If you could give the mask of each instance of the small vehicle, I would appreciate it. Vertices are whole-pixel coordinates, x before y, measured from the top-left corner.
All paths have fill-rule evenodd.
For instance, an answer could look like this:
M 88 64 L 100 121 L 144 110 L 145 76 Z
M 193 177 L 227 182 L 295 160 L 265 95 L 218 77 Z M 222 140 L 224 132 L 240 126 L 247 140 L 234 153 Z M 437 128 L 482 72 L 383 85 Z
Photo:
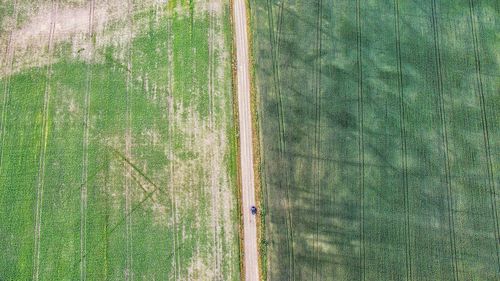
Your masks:
M 251 210 L 252 215 L 256 215 L 257 211 L 257 208 L 255 206 L 251 206 L 250 210 Z

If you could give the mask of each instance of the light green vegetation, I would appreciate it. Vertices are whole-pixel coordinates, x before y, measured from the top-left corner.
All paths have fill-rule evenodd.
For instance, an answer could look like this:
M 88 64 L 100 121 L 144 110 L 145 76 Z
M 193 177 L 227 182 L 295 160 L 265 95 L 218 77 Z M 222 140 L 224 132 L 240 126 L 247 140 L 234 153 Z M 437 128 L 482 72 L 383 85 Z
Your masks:
M 168 5 L 158 1 L 69 1 L 53 4 L 49 1 L 2 1 L 0 7 L 1 30 L 0 127 L 0 280 L 131 280 L 239 280 L 239 252 L 234 130 L 232 110 L 229 6 L 222 1 L 171 1 Z
M 382 1 L 334 0 L 295 1 L 281 0 L 251 0 L 257 92 L 260 103 L 260 121 L 262 141 L 264 201 L 266 218 L 267 280 L 498 280 L 500 276 L 499 244 L 500 172 L 500 90 L 499 31 L 500 5 L 498 1 L 457 0 L 388 0 Z

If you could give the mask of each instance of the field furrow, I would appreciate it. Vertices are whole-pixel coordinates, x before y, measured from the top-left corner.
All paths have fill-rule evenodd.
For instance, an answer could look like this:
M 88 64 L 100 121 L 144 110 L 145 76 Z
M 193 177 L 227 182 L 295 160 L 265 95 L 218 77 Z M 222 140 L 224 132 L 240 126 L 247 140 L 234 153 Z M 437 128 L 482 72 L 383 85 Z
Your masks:
M 34 280 L 39 280 L 40 274 L 40 251 L 42 220 L 43 199 L 45 180 L 45 175 L 46 163 L 45 163 L 48 138 L 49 109 L 51 89 L 50 85 L 52 72 L 51 62 L 53 49 L 53 40 L 55 29 L 55 24 L 57 16 L 57 2 L 52 1 L 52 7 L 50 15 L 51 20 L 49 29 L 48 42 L 48 65 L 46 68 L 46 82 L 43 101 L 42 122 L 42 130 L 40 138 L 39 161 L 36 195 L 35 220 L 34 235 L 33 273 L 32 278 Z
M 87 210 L 87 184 L 89 179 L 88 172 L 88 166 L 89 158 L 88 160 L 89 137 L 90 113 L 90 95 L 92 76 L 92 65 L 95 45 L 91 43 L 90 57 L 87 63 L 86 78 L 86 84 L 84 96 L 84 109 L 83 132 L 82 165 L 82 175 L 80 195 L 80 280 L 86 280 L 86 254 Z M 89 3 L 88 38 L 89 41 L 93 41 L 94 32 L 93 31 L 94 21 L 95 1 L 91 0 Z
M 170 219 L 173 224 L 173 240 L 171 245 L 167 248 L 167 253 L 171 252 L 172 259 L 171 263 L 173 268 L 173 275 L 171 280 L 178 280 L 177 251 L 176 252 L 177 244 L 177 228 L 176 215 L 177 217 L 174 181 L 174 163 L 173 134 L 175 127 L 174 128 L 175 121 L 173 117 L 175 113 L 174 112 L 173 87 L 173 71 L 170 67 L 166 69 L 167 87 L 166 99 L 167 121 L 171 124 L 168 128 L 168 142 L 167 147 L 169 163 L 168 168 L 168 181 L 170 186 L 169 193 L 169 198 L 172 209 Z M 173 45 L 172 22 L 167 20 L 166 28 L 168 36 L 167 43 L 168 52 L 167 53 L 167 61 L 169 65 L 173 64 L 173 50 L 172 52 Z
M 358 126 L 358 153 L 359 172 L 358 179 L 359 183 L 360 209 L 360 268 L 361 279 L 362 281 L 366 280 L 366 275 L 365 270 L 366 266 L 365 223 L 365 159 L 364 149 L 365 145 L 364 138 L 364 104 L 363 79 L 362 46 L 362 25 L 360 1 L 356 0 L 356 25 L 357 33 L 356 31 L 357 47 L 357 74 L 358 86 L 357 90 L 358 98 L 358 108 L 357 112 L 359 121 Z
M 400 21 L 399 0 L 394 0 L 394 15 L 396 48 L 397 66 L 397 89 L 399 96 L 399 112 L 401 147 L 401 163 L 402 183 L 404 190 L 404 222 L 405 244 L 405 264 L 406 280 L 412 280 L 412 271 L 411 264 L 412 266 L 410 227 L 410 215 L 408 191 L 408 159 L 406 137 L 407 133 L 406 128 L 405 105 L 402 66 L 401 50 L 400 27 Z
M 321 90 L 322 48 L 322 36 L 321 32 L 323 12 L 322 0 L 318 0 L 317 7 L 316 39 L 315 46 L 316 55 L 315 58 L 315 68 L 313 72 L 313 79 L 316 81 L 313 89 L 315 97 L 315 117 L 314 140 L 314 150 L 313 154 L 315 157 L 314 165 L 312 166 L 313 170 L 315 185 L 315 196 L 314 201 L 316 229 L 315 244 L 315 259 L 319 261 L 320 257 L 319 242 L 319 207 L 319 198 L 321 198 L 321 167 L 320 154 L 321 124 Z M 312 280 L 322 280 L 318 276 L 318 267 L 316 263 Z
M 431 12 L 434 47 L 435 61 L 436 72 L 437 88 L 436 90 L 439 98 L 438 102 L 439 106 L 439 116 L 441 121 L 442 141 L 444 161 L 444 166 L 445 176 L 444 182 L 447 189 L 447 200 L 449 227 L 449 237 L 452 257 L 451 255 L 453 270 L 453 276 L 455 281 L 459 279 L 456 247 L 454 210 L 453 203 L 453 188 L 451 178 L 449 151 L 448 135 L 446 113 L 444 104 L 445 100 L 443 90 L 442 61 L 441 54 L 440 37 L 439 30 L 440 26 L 436 14 L 436 0 L 432 0 Z
M 125 281 L 134 280 L 133 255 L 133 226 L 132 205 L 133 195 L 131 191 L 132 166 L 125 162 L 124 161 L 125 173 L 125 184 L 124 188 L 125 204 L 124 212 L 125 220 L 125 226 L 126 258 L 124 276 Z M 126 87 L 125 98 L 126 102 L 125 109 L 125 133 L 124 137 L 125 143 L 125 158 L 129 161 L 133 161 L 132 150 L 132 112 L 131 97 L 134 93 L 132 86 L 132 78 L 133 74 L 132 63 L 133 49 L 129 47 L 126 56 Z M 129 35 L 131 38 L 134 31 L 134 22 L 132 18 L 134 11 L 133 2 L 129 0 L 126 4 L 127 8 L 126 21 Z

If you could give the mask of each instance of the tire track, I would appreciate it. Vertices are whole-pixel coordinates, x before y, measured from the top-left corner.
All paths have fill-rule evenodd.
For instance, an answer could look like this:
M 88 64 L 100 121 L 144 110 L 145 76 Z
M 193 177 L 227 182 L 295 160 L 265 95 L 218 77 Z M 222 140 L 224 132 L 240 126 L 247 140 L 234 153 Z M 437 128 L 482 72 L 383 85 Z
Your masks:
M 475 60 L 477 90 L 481 111 L 481 121 L 483 133 L 483 139 L 487 163 L 487 170 L 489 191 L 491 200 L 491 208 L 494 221 L 494 233 L 496 244 L 495 242 L 498 269 L 497 267 L 497 273 L 500 273 L 500 234 L 498 217 L 495 194 L 496 195 L 495 179 L 490 147 L 488 122 L 486 110 L 486 103 L 484 95 L 481 68 L 479 46 L 479 41 L 477 36 L 476 17 L 474 13 L 474 0 L 469 0 L 469 11 L 473 41 Z
M 50 31 L 49 31 L 48 54 L 48 62 L 46 74 L 46 82 L 44 94 L 44 100 L 42 116 L 42 131 L 40 137 L 41 143 L 39 157 L 39 170 L 37 179 L 36 196 L 35 218 L 34 239 L 33 268 L 32 279 L 36 281 L 39 280 L 40 266 L 40 251 L 42 216 L 43 195 L 45 175 L 45 160 L 47 147 L 48 137 L 50 95 L 51 89 L 50 84 L 51 80 L 53 47 L 53 40 L 55 29 L 55 24 L 57 16 L 57 10 L 58 6 L 56 1 L 52 1 Z
M 208 81 L 209 107 L 209 117 L 210 127 L 213 128 L 213 119 L 214 87 L 215 76 L 214 71 L 214 53 L 215 55 L 214 46 L 215 35 L 214 32 L 215 27 L 214 23 L 215 19 L 213 8 L 209 12 L 208 20 L 209 24 L 208 31 L 208 52 L 209 50 L 208 59 L 208 73 L 209 77 Z
M 284 4 L 286 0 L 282 0 L 279 4 L 278 2 L 278 16 L 277 31 L 275 37 L 276 54 L 276 58 L 280 57 L 279 56 L 280 47 L 282 31 L 283 19 Z
M 167 105 L 168 119 L 170 123 L 168 127 L 168 149 L 170 181 L 170 188 L 172 211 L 172 217 L 174 233 L 173 242 L 173 256 L 174 280 L 180 280 L 180 258 L 177 250 L 178 248 L 177 209 L 176 191 L 174 184 L 174 172 L 175 174 L 174 165 L 175 157 L 173 140 L 173 135 L 175 131 L 175 122 L 174 99 L 173 93 L 174 85 L 173 69 L 174 67 L 173 44 L 172 19 L 168 19 L 167 32 L 169 36 L 167 44 L 167 52 L 168 62 L 172 65 L 166 69 L 168 69 L 167 73 L 168 89 Z
M 278 100 L 277 107 L 278 107 L 279 143 L 280 160 L 284 173 L 286 192 L 286 212 L 287 238 L 288 260 L 290 271 L 290 275 L 288 276 L 288 280 L 294 280 L 294 258 L 293 239 L 292 216 L 291 212 L 292 204 L 290 197 L 290 186 L 286 158 L 285 128 L 283 106 L 280 83 L 279 64 L 278 59 L 280 42 L 281 40 L 281 27 L 282 19 L 279 20 L 280 25 L 278 29 L 279 30 L 278 35 L 274 35 L 274 24 L 271 0 L 267 0 L 268 19 L 270 35 L 271 57 L 273 68 L 274 91 L 277 95 Z M 283 14 L 283 2 L 280 9 L 280 18 Z M 282 189 L 282 184 L 280 181 L 280 189 Z M 273 39 L 276 42 L 273 44 Z
M 126 259 L 125 280 L 134 280 L 133 267 L 133 256 L 132 217 L 131 213 L 132 209 L 132 200 L 130 192 L 131 186 L 132 167 L 129 165 L 124 166 L 126 170 L 125 185 L 125 221 L 126 231 L 125 235 L 126 245 Z M 126 110 L 125 155 L 126 159 L 132 159 L 132 128 L 131 95 L 133 91 L 132 86 L 132 45 L 130 43 L 127 57 L 126 98 Z M 132 15 L 133 3 L 129 0 L 127 2 L 127 19 L 130 38 L 133 38 L 133 22 Z
M 404 92 L 403 87 L 402 64 L 401 52 L 400 31 L 400 25 L 399 4 L 399 0 L 394 0 L 395 29 L 396 39 L 397 64 L 398 76 L 398 90 L 400 102 L 400 126 L 401 148 L 401 157 L 403 173 L 404 198 L 405 220 L 405 250 L 406 254 L 405 258 L 406 266 L 406 280 L 412 280 L 412 267 L 410 236 L 410 211 L 409 202 L 408 179 L 408 170 L 406 134 L 406 119 L 405 115 Z
M 131 196 L 130 192 L 131 178 L 132 168 L 128 165 L 125 166 L 126 171 L 125 184 L 125 204 L 126 226 L 126 265 L 125 280 L 133 280 L 132 265 L 133 261 L 132 252 L 133 247 L 132 242 L 132 217 L 126 214 L 131 213 Z M 125 136 L 125 154 L 127 158 L 131 159 L 131 127 L 130 129 L 131 121 L 130 98 L 130 87 L 131 75 L 127 73 L 126 113 L 126 122 L 127 126 Z M 130 61 L 128 64 L 130 70 Z
M 170 176 L 171 195 L 172 213 L 174 228 L 174 245 L 173 249 L 174 267 L 174 280 L 179 280 L 181 271 L 180 264 L 180 258 L 177 252 L 179 241 L 178 234 L 177 211 L 177 205 L 176 192 L 174 178 L 175 171 L 174 165 L 175 157 L 173 141 L 174 141 L 172 135 L 174 132 L 174 124 L 175 120 L 174 113 L 174 100 L 172 95 L 169 102 L 169 114 L 171 118 L 168 118 L 171 120 L 169 142 L 170 147 L 169 152 L 170 166 L 169 164 Z
M 315 110 L 315 119 L 314 142 L 315 165 L 312 166 L 315 168 L 315 199 L 314 201 L 315 211 L 316 229 L 314 245 L 315 255 L 315 260 L 316 258 L 313 280 L 320 280 L 318 277 L 319 249 L 319 213 L 320 205 L 319 207 L 321 183 L 321 176 L 320 172 L 321 170 L 320 151 L 321 107 L 321 65 L 322 33 L 321 29 L 322 23 L 322 0 L 317 0 L 317 7 L 316 38 L 316 58 L 317 62 L 313 73 L 315 84 L 315 101 L 316 105 Z
M 110 196 L 111 192 L 109 182 L 109 175 L 110 165 L 106 165 L 109 163 L 109 155 L 107 152 L 105 155 L 105 160 L 103 164 L 104 172 L 104 179 L 105 201 L 105 212 L 104 245 L 104 265 L 103 263 L 104 271 L 104 276 L 106 276 L 106 280 L 111 280 L 110 272 L 109 259 L 110 261 L 109 254 L 109 247 L 110 241 L 109 237 L 110 237 L 109 231 L 110 221 Z M 84 253 L 86 258 L 87 253 L 88 252 Z
M 208 71 L 209 77 L 208 82 L 209 104 L 209 126 L 211 131 L 215 131 L 215 127 L 213 114 L 215 87 L 215 43 L 215 12 L 212 8 L 209 12 L 208 43 L 208 48 L 209 52 L 208 57 Z M 218 222 L 219 207 L 216 178 L 214 176 L 214 172 L 213 169 L 210 177 L 211 180 L 210 191 L 212 198 L 212 219 L 214 236 L 213 241 L 214 245 L 213 249 L 214 261 L 213 267 L 214 275 L 214 280 L 222 280 L 220 244 L 219 235 L 219 230 L 220 228 Z M 214 152 L 210 152 L 212 158 Z
M 358 126 L 359 128 L 358 132 L 359 136 L 358 145 L 359 153 L 358 157 L 359 165 L 360 207 L 360 262 L 361 280 L 366 280 L 365 271 L 365 245 L 364 212 L 364 179 L 365 175 L 364 168 L 364 144 L 363 129 L 364 123 L 363 119 L 364 115 L 363 102 L 363 85 L 362 56 L 362 44 L 361 40 L 362 38 L 361 29 L 360 0 L 356 0 L 356 17 L 357 39 L 357 62 L 358 90 L 357 88 L 358 96 L 358 106 L 359 122 Z
M 10 74 L 12 70 L 15 51 L 12 47 L 12 43 L 14 27 L 9 33 L 4 59 L 4 66 L 5 70 L 4 73 L 6 74 L 5 79 L 3 90 L 2 113 L 0 121 L 0 174 L 2 170 L 3 156 L 3 151 L 5 135 L 5 131 L 8 105 L 10 93 L 10 86 L 11 74 Z M 16 23 L 17 21 L 19 12 L 18 9 L 18 2 L 19 1 L 15 0 L 13 5 L 14 13 L 14 19 Z
M 82 158 L 82 180 L 80 196 L 80 280 L 86 280 L 86 252 L 87 248 L 86 244 L 87 230 L 87 194 L 88 172 L 88 148 L 89 144 L 90 104 L 90 94 L 92 74 L 92 68 L 94 48 L 92 43 L 90 58 L 87 62 L 86 85 L 84 101 L 83 147 Z M 89 24 L 88 35 L 90 40 L 93 41 L 94 32 L 93 27 L 95 3 L 95 0 L 89 0 Z
M 436 71 L 439 101 L 439 113 L 441 121 L 442 131 L 442 139 L 444 148 L 445 172 L 445 177 L 447 189 L 449 222 L 449 228 L 450 241 L 452 256 L 452 263 L 454 275 L 454 280 L 458 281 L 458 266 L 456 254 L 456 244 L 454 220 L 452 187 L 451 183 L 449 154 L 448 141 L 448 136 L 446 122 L 446 115 L 444 103 L 444 94 L 442 72 L 442 66 L 440 50 L 439 33 L 438 29 L 439 25 L 437 19 L 437 8 L 436 1 L 432 0 L 431 10 L 432 14 L 432 25 L 434 40 Z

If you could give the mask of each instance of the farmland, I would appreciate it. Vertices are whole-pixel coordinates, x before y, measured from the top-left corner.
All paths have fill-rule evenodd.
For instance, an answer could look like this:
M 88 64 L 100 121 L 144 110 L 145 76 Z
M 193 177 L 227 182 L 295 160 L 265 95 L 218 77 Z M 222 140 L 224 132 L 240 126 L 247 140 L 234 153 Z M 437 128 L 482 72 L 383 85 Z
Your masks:
M 338 0 L 290 1 L 280 0 L 250 0 L 256 90 L 261 141 L 262 211 L 265 228 L 262 253 L 267 266 L 263 269 L 270 280 L 500 280 L 499 220 L 500 156 L 500 44 L 498 39 L 500 11 L 499 1 L 453 0 L 388 0 L 380 1 Z
M 0 8 L 0 280 L 240 280 L 239 243 L 236 191 L 236 135 L 233 117 L 231 73 L 231 38 L 229 22 L 229 4 L 219 0 L 201 1 L 117 1 L 81 0 L 51 1 L 1 0 Z

